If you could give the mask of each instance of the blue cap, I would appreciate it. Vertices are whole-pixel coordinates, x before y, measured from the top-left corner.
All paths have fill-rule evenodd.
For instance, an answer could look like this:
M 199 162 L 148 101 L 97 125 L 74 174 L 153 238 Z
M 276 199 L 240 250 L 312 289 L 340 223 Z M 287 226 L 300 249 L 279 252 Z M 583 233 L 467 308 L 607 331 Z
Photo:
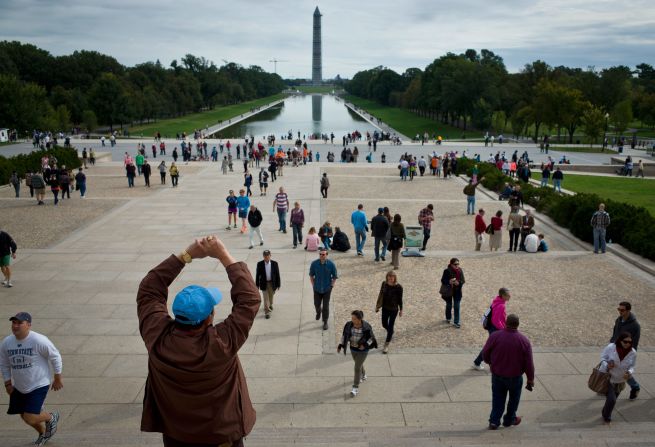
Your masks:
M 172 310 L 176 321 L 182 324 L 195 325 L 199 324 L 209 316 L 215 305 L 219 304 L 222 298 L 222 295 L 218 288 L 207 288 L 196 285 L 191 285 L 186 287 L 177 294 L 174 301 Z
M 19 312 L 14 316 L 10 318 L 10 321 L 26 321 L 30 323 L 32 322 L 32 318 L 30 314 L 26 312 Z

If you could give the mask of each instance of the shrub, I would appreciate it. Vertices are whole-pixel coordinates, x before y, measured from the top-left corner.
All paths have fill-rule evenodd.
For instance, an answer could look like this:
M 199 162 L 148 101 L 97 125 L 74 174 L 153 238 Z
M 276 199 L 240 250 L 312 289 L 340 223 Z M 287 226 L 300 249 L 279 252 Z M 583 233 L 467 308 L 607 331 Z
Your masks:
M 22 178 L 28 170 L 37 171 L 41 168 L 41 158 L 46 155 L 53 156 L 57 159 L 58 166 L 64 165 L 71 170 L 81 166 L 81 162 L 75 149 L 57 146 L 48 150 L 40 150 L 34 151 L 29 154 L 21 154 L 8 158 L 0 156 L 0 184 L 8 184 L 11 174 L 15 170 Z
M 541 188 L 515 180 L 505 175 L 493 165 L 486 162 L 475 163 L 473 159 L 458 160 L 457 173 L 471 176 L 473 167 L 477 164 L 479 172 L 478 178 L 484 177 L 482 183 L 485 188 L 499 193 L 505 183 L 513 184 L 520 183 L 524 197 L 524 201 L 551 218 L 559 225 L 570 230 L 573 235 L 586 242 L 592 242 L 591 216 L 598 208 L 599 203 L 606 203 L 606 212 L 610 213 L 611 223 L 607 230 L 607 238 L 613 242 L 621 244 L 624 248 L 651 260 L 655 260 L 655 239 L 654 235 L 655 219 L 645 208 L 617 201 L 604 199 L 594 194 L 579 193 L 572 196 L 558 194 L 551 188 Z

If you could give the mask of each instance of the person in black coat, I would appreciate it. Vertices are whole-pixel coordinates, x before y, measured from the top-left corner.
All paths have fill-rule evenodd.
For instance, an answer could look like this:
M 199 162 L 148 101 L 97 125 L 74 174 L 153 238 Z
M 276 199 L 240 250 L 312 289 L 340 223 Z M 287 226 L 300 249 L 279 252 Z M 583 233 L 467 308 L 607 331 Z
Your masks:
M 462 297 L 462 288 L 465 282 L 464 273 L 459 264 L 459 259 L 452 258 L 447 267 L 442 273 L 440 292 L 442 299 L 446 302 L 445 317 L 447 323 L 451 324 L 452 311 L 454 310 L 454 320 L 452 323 L 455 328 L 460 328 L 460 304 Z
M 341 231 L 339 227 L 335 227 L 335 232 L 333 236 L 332 243 L 330 248 L 335 251 L 344 252 L 350 250 L 351 246 L 348 237 L 345 233 Z
M 371 231 L 374 238 L 374 247 L 375 261 L 379 262 L 381 257 L 384 262 L 387 248 L 386 243 L 386 236 L 390 226 L 388 219 L 384 215 L 384 208 L 378 208 L 378 213 L 371 221 Z M 382 244 L 382 252 L 380 257 L 380 244 Z
M 273 300 L 275 292 L 280 288 L 281 282 L 278 262 L 271 260 L 271 254 L 270 250 L 264 250 L 263 255 L 263 260 L 258 262 L 256 269 L 255 282 L 257 286 L 262 292 L 264 303 L 265 318 L 269 319 L 273 309 Z
M 250 226 L 250 242 L 249 249 L 253 248 L 254 236 L 255 232 L 257 234 L 260 240 L 260 246 L 264 244 L 263 237 L 261 231 L 261 225 L 263 218 L 261 212 L 255 205 L 251 205 L 247 217 L 247 219 Z
M 147 160 L 145 160 L 143 165 L 142 166 L 142 172 L 144 176 L 145 184 L 146 187 L 150 187 L 151 166 L 149 164 Z
M 616 320 L 614 326 L 613 333 L 609 343 L 615 343 L 618 339 L 621 333 L 627 332 L 632 336 L 632 348 L 637 350 L 640 338 L 640 325 L 634 313 L 631 312 L 631 303 L 625 301 L 621 301 L 618 306 L 617 309 L 620 315 Z M 627 381 L 627 382 L 631 389 L 629 400 L 635 400 L 640 392 L 640 385 L 632 375 Z

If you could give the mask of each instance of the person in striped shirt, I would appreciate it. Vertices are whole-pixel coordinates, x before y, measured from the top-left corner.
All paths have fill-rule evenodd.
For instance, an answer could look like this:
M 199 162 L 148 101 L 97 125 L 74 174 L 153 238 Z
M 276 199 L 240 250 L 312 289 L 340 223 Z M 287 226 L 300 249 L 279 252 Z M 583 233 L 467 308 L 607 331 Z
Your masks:
M 280 187 L 278 192 L 275 196 L 273 204 L 273 210 L 277 211 L 279 222 L 279 227 L 278 231 L 282 231 L 283 233 L 287 233 L 286 226 L 286 216 L 289 209 L 289 201 L 288 196 L 285 192 L 284 187 Z

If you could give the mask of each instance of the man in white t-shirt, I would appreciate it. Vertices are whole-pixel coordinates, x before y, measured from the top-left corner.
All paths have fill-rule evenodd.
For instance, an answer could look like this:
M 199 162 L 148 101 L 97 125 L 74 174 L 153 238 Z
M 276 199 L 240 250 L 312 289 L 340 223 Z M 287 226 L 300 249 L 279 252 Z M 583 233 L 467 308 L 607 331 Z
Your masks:
M 529 234 L 526 236 L 525 241 L 525 248 L 526 252 L 531 253 L 537 253 L 539 244 L 539 240 L 537 235 L 536 235 L 534 230 L 531 230 Z
M 20 414 L 22 419 L 40 434 L 34 445 L 43 445 L 56 433 L 59 416 L 57 411 L 51 413 L 44 411 L 43 407 L 51 382 L 50 368 L 54 369 L 54 380 L 52 384 L 52 389 L 58 391 L 63 387 L 62 376 L 62 359 L 60 353 L 51 341 L 45 336 L 31 330 L 32 316 L 26 312 L 20 312 L 11 318 L 13 335 L 7 336 L 0 346 L 0 370 L 3 376 L 5 389 L 10 398 L 8 414 Z

